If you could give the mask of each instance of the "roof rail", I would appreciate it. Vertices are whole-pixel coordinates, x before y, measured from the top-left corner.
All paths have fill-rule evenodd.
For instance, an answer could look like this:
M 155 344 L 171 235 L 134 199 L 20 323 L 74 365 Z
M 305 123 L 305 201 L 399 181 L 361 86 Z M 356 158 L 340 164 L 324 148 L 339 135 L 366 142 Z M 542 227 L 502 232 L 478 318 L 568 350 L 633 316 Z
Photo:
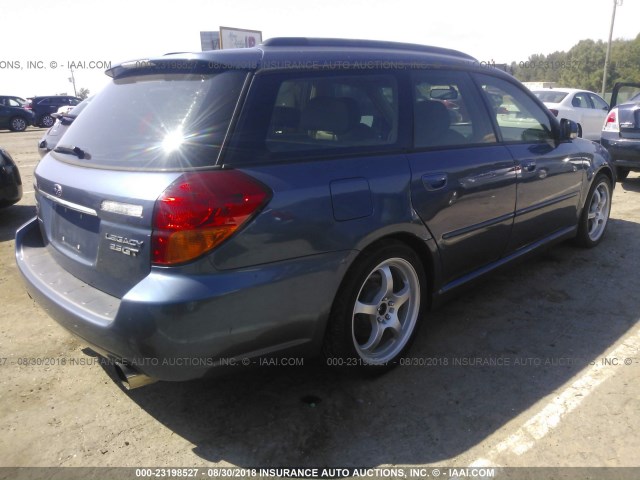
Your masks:
M 445 48 L 408 43 L 373 40 L 330 38 L 287 37 L 274 37 L 264 41 L 262 45 L 268 47 L 331 47 L 364 48 L 394 50 L 414 51 L 419 52 L 441 54 L 474 60 L 475 58 L 459 51 Z

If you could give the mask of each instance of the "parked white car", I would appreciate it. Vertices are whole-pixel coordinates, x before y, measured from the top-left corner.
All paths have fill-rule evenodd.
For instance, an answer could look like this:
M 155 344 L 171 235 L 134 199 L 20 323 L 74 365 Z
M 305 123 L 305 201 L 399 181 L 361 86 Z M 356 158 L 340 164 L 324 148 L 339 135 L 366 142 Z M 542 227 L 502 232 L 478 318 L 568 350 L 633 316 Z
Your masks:
M 74 109 L 76 105 L 65 105 L 58 108 L 58 109 L 56 113 L 60 115 L 62 115 L 70 113 L 70 111 Z
M 578 124 L 578 135 L 584 138 L 596 141 L 600 140 L 602 128 L 609 109 L 607 102 L 598 95 L 592 92 L 584 90 L 564 88 L 548 88 L 546 89 L 536 89 L 532 91 L 549 109 L 558 119 L 565 118 L 573 121 Z

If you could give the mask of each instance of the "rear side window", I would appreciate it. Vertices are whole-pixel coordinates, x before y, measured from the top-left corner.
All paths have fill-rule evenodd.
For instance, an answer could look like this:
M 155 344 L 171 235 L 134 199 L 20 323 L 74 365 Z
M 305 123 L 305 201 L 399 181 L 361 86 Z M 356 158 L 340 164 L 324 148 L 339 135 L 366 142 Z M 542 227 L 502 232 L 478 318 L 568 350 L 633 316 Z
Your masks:
M 171 170 L 214 165 L 217 159 L 247 73 L 240 71 L 226 71 L 214 74 L 168 74 L 146 75 L 116 79 L 97 95 L 60 140 L 58 147 L 77 147 L 86 152 L 85 159 L 80 159 L 71 154 L 53 152 L 56 157 L 68 162 L 101 168 Z
M 275 97 L 269 112 L 269 123 L 265 138 L 266 149 L 270 152 L 290 152 L 364 146 L 388 145 L 396 142 L 398 130 L 398 94 L 395 77 L 388 75 L 346 75 L 336 76 L 306 77 L 287 79 L 279 83 Z
M 563 101 L 568 94 L 564 92 L 552 91 L 532 91 L 542 102 L 549 103 L 559 103 Z
M 477 75 L 491 112 L 498 126 L 503 142 L 545 142 L 552 141 L 554 137 L 550 119 L 536 102 L 522 90 L 515 85 L 502 79 L 482 74 Z
M 586 92 L 582 92 L 580 93 L 576 93 L 573 99 L 572 100 L 572 106 L 573 106 L 577 108 L 592 108 L 591 103 Z

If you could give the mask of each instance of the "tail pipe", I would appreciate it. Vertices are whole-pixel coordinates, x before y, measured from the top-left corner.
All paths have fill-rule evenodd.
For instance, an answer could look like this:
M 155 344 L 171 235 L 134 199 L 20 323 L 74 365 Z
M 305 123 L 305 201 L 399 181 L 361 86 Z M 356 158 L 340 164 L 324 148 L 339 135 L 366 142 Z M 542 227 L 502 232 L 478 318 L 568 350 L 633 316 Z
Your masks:
M 139 372 L 129 365 L 116 362 L 115 365 L 115 369 L 118 377 L 121 383 L 126 390 L 130 390 L 142 387 L 156 382 L 157 379 L 150 377 Z

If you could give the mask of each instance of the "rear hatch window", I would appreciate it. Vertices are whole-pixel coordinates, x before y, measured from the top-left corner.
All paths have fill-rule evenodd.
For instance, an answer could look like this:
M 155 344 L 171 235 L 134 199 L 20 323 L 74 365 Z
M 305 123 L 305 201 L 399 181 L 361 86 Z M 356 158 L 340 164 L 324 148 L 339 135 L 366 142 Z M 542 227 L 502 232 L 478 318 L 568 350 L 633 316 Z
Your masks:
M 97 95 L 64 135 L 54 155 L 59 160 L 88 167 L 122 170 L 179 170 L 215 165 L 247 72 L 237 71 L 226 71 L 213 74 L 190 74 L 174 73 L 143 75 L 116 79 Z

